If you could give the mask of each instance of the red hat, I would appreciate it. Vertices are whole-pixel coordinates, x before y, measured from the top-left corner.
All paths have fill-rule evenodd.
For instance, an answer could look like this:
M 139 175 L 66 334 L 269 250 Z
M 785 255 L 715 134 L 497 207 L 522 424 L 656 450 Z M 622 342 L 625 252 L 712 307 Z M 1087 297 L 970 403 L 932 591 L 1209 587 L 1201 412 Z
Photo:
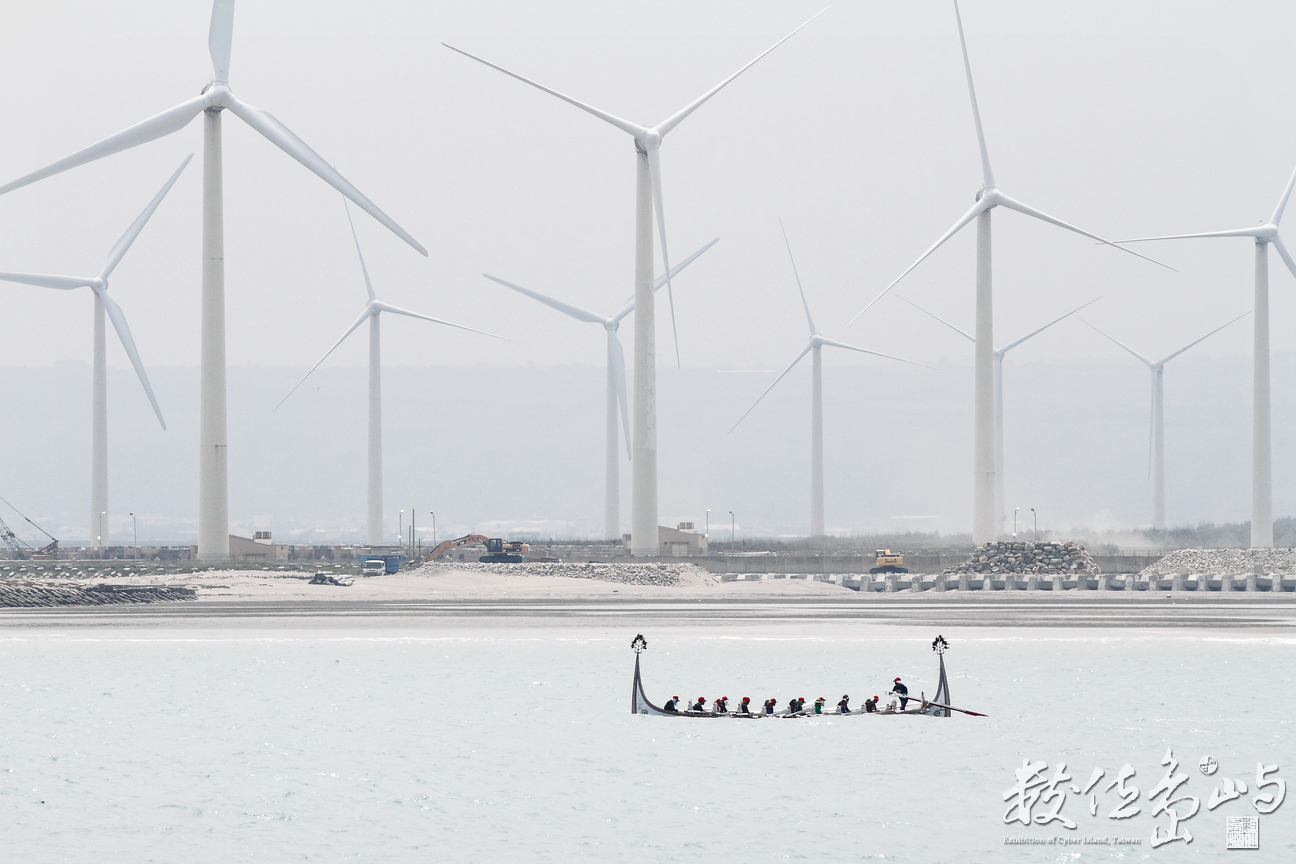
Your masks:
M 897 677 L 893 680 L 897 681 L 901 681 L 901 678 L 899 677 Z
M 750 701 L 750 697 L 743 697 L 742 700 L 744 702 L 748 702 Z

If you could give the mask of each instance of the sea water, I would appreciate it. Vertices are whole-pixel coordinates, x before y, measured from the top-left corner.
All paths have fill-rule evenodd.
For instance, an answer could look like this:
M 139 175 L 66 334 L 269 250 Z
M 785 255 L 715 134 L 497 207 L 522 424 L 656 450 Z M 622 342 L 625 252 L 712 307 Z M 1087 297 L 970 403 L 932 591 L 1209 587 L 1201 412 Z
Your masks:
M 1295 782 L 1293 637 L 1218 631 L 984 630 L 945 632 L 952 703 L 989 717 L 825 717 L 791 721 L 691 720 L 630 715 L 633 630 L 599 626 L 533 626 L 511 630 L 442 628 L 430 622 L 405 628 L 346 625 L 314 630 L 72 630 L 0 635 L 0 859 L 25 862 L 444 861 L 776 861 L 780 860 L 1021 861 L 1213 860 L 1225 854 L 1226 816 L 1258 816 L 1261 846 L 1247 861 L 1296 861 L 1296 801 L 1259 817 L 1250 792 L 1207 812 L 1207 798 L 1226 776 L 1253 785 L 1257 762 L 1281 766 L 1276 776 Z M 927 630 L 879 625 L 822 627 L 670 627 L 650 635 L 642 673 L 650 699 L 740 697 L 838 701 L 846 693 L 856 707 L 900 675 L 913 695 L 935 693 L 938 665 Z M 1008 793 L 1024 760 L 1047 762 L 1047 778 L 1065 763 L 1063 815 L 1077 825 L 1005 823 Z M 1168 751 L 1188 780 L 1174 794 L 1197 796 L 1201 810 L 1179 825 L 1194 837 L 1151 847 L 1153 832 L 1171 821 L 1148 797 L 1167 771 Z M 1127 820 L 1106 818 L 1120 800 L 1103 789 L 1128 762 L 1141 811 Z M 1069 784 L 1086 785 L 1094 768 L 1103 768 L 1096 816 Z M 1197 766 L 1205 755 L 1217 760 L 1219 773 L 1206 777 Z M 1140 841 L 1100 846 L 1086 837 Z

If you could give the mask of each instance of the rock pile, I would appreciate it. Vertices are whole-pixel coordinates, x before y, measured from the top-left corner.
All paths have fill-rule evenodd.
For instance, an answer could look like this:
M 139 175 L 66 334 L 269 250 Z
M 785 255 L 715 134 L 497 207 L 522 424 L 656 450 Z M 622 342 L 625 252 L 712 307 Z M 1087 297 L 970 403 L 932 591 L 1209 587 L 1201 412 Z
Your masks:
M 1100 570 L 1081 544 L 1070 542 L 1007 542 L 989 542 L 974 550 L 969 561 L 947 570 L 945 574 L 1040 574 L 1044 575 L 1097 574 Z
M 614 564 L 606 563 L 532 563 L 512 564 L 506 563 L 490 564 L 462 562 L 433 562 L 416 569 L 415 575 L 433 575 L 439 572 L 477 572 L 526 577 L 562 577 L 588 579 L 628 585 L 648 585 L 670 587 L 716 581 L 716 577 L 693 564 L 659 563 Z
M 1160 578 L 1173 576 L 1184 570 L 1191 574 L 1249 574 L 1256 571 L 1267 574 L 1296 572 L 1296 549 L 1187 549 L 1171 552 L 1142 571 L 1139 576 L 1147 578 Z
M 104 584 L 85 587 L 57 585 L 21 580 L 0 580 L 0 607 L 36 607 L 106 605 L 168 601 L 191 600 L 196 598 L 196 592 L 189 588 L 174 586 L 133 586 Z

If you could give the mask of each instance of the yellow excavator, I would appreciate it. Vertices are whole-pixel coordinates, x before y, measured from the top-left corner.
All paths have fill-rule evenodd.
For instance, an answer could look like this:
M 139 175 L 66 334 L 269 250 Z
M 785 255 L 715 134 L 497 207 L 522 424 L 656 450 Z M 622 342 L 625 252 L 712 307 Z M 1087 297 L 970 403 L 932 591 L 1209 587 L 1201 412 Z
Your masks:
M 908 569 L 903 566 L 904 562 L 902 554 L 893 554 L 889 549 L 876 550 L 876 557 L 875 566 L 870 570 L 870 574 L 903 573 L 908 573 Z
M 507 542 L 500 538 L 489 538 L 484 535 L 470 534 L 456 539 L 444 541 L 438 545 L 429 553 L 423 556 L 422 561 L 427 562 L 435 560 L 450 550 L 469 545 L 481 544 L 486 546 L 487 554 L 479 557 L 481 563 L 522 563 L 524 554 L 529 553 L 529 544 L 517 542 Z

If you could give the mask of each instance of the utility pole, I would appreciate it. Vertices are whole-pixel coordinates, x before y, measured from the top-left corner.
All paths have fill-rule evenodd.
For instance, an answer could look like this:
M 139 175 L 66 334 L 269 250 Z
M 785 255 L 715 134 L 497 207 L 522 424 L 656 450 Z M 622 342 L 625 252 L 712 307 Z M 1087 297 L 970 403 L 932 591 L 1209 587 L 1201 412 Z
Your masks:
M 1033 515 L 1034 521 L 1034 542 L 1038 542 L 1038 518 L 1036 510 L 1032 507 L 1030 509 Z
M 735 539 L 735 519 L 733 510 L 728 510 L 731 517 L 731 546 L 734 545 Z
M 140 557 L 139 553 L 138 536 L 136 517 L 132 510 L 128 515 L 130 515 L 132 519 L 133 527 L 135 559 L 138 561 Z
M 435 512 L 430 510 L 430 514 L 432 518 L 433 532 L 433 542 L 434 548 L 438 543 L 436 524 Z

